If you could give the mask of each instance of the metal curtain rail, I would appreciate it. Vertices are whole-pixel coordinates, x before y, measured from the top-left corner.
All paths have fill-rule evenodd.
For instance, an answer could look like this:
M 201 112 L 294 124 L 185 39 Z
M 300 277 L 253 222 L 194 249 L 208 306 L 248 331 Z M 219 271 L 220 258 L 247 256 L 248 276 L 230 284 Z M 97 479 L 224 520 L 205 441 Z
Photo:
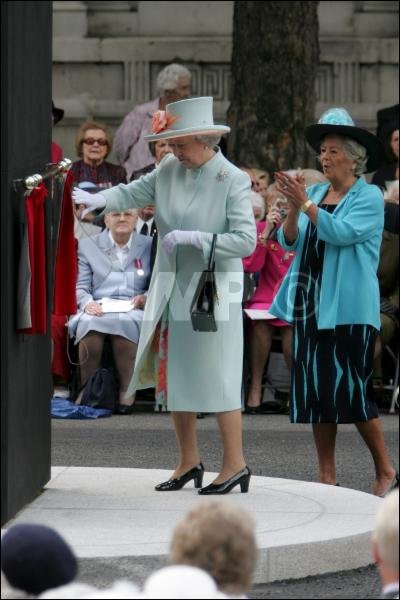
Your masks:
M 14 187 L 21 185 L 27 190 L 32 190 L 40 185 L 44 181 L 54 176 L 68 171 L 72 164 L 72 160 L 65 158 L 56 164 L 52 164 L 43 174 L 34 174 L 23 179 L 17 179 L 13 180 Z

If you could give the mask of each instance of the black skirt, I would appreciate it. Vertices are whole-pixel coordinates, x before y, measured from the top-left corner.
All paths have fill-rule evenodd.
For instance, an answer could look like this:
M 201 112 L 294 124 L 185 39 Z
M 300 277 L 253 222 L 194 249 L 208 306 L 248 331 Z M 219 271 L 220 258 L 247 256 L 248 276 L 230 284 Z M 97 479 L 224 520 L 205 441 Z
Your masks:
M 372 380 L 374 349 L 377 331 L 372 325 L 340 325 L 330 330 L 318 330 L 317 326 L 320 288 L 323 268 L 325 242 L 318 240 L 316 227 L 310 222 L 307 229 L 301 260 L 294 307 L 293 354 L 290 407 L 291 421 L 295 423 L 348 423 L 363 422 L 378 417 L 377 406 L 373 399 Z M 320 208 L 332 211 L 336 206 L 321 205 Z

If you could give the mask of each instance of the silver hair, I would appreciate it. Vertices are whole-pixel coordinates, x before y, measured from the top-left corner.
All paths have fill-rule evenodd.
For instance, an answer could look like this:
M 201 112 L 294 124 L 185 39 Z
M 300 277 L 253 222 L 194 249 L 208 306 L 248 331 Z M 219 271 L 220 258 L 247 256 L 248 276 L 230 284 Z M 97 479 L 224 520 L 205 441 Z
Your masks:
M 354 173 L 357 177 L 366 171 L 366 166 L 368 159 L 367 151 L 366 148 L 354 140 L 350 138 L 344 137 L 342 145 L 343 150 L 347 158 L 356 162 Z
M 186 77 L 191 78 L 191 74 L 189 70 L 185 67 L 175 63 L 173 63 L 168 65 L 163 69 L 159 73 L 157 77 L 157 88 L 158 92 L 162 95 L 166 91 L 176 90 L 178 84 L 178 80 L 182 77 Z
M 211 134 L 198 135 L 194 136 L 194 139 L 198 142 L 212 148 L 220 143 L 221 135 L 217 134 L 214 134 L 210 133 Z

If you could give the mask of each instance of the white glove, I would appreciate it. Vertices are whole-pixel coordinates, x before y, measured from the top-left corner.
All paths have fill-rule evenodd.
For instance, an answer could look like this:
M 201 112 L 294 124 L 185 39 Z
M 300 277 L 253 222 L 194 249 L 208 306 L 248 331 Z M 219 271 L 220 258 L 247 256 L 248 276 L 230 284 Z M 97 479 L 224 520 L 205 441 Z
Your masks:
M 164 249 L 167 254 L 171 254 L 173 251 L 176 245 L 180 244 L 183 245 L 191 245 L 199 249 L 202 249 L 202 236 L 201 232 L 197 231 L 190 231 L 174 230 L 166 234 L 162 239 L 162 245 Z
M 106 201 L 103 195 L 100 193 L 91 194 L 79 188 L 75 187 L 72 191 L 72 197 L 75 204 L 82 204 L 86 206 L 86 209 L 81 213 L 81 220 L 89 213 L 95 210 L 103 208 L 106 204 Z

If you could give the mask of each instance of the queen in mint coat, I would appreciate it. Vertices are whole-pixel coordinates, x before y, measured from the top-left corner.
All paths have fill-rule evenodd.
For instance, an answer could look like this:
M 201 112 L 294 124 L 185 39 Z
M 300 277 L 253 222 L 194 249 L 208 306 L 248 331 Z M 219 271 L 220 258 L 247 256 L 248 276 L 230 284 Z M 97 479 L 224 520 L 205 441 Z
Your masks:
M 219 152 L 199 169 L 187 170 L 172 154 L 165 157 L 156 170 L 129 184 L 118 186 L 101 193 L 107 199 L 106 212 L 156 204 L 155 217 L 159 239 L 172 230 L 195 230 L 201 232 L 202 250 L 186 245 L 178 245 L 172 255 L 167 255 L 159 243 L 141 330 L 135 370 L 128 392 L 156 385 L 156 364 L 153 341 L 157 326 L 163 317 L 168 320 L 167 392 L 169 411 L 217 412 L 228 411 L 240 408 L 243 352 L 242 325 L 242 285 L 243 279 L 242 258 L 252 253 L 256 243 L 256 233 L 250 198 L 250 181 L 247 175 L 234 166 Z M 217 233 L 216 258 L 216 277 L 219 302 L 216 309 L 218 331 L 209 333 L 194 332 L 190 318 L 190 307 L 201 272 L 207 267 L 213 233 Z
M 213 124 L 212 97 L 201 97 L 175 102 L 153 115 L 152 131 L 147 140 L 169 139 L 173 154 L 165 157 L 154 171 L 127 185 L 120 185 L 95 196 L 79 191 L 73 195 L 74 201 L 86 204 L 88 208 L 104 206 L 107 212 L 155 204 L 155 218 L 158 234 L 158 248 L 142 325 L 134 373 L 128 392 L 155 385 L 167 395 L 167 405 L 172 414 L 179 451 L 178 464 L 170 479 L 157 485 L 156 491 L 179 490 L 192 479 L 202 495 L 227 493 L 238 485 L 243 493 L 248 492 L 251 473 L 245 462 L 242 449 L 241 408 L 241 393 L 243 346 L 242 306 L 243 288 L 242 258 L 251 254 L 256 246 L 256 230 L 250 198 L 250 178 L 226 159 L 216 145 L 221 135 L 230 129 L 226 126 Z M 193 332 L 190 314 L 190 307 L 202 271 L 207 267 L 214 233 L 216 237 L 215 269 L 218 300 L 215 309 L 217 332 Z M 200 412 L 216 413 L 223 447 L 223 462 L 217 478 L 209 485 L 201 487 L 205 469 L 197 446 L 196 414 Z

